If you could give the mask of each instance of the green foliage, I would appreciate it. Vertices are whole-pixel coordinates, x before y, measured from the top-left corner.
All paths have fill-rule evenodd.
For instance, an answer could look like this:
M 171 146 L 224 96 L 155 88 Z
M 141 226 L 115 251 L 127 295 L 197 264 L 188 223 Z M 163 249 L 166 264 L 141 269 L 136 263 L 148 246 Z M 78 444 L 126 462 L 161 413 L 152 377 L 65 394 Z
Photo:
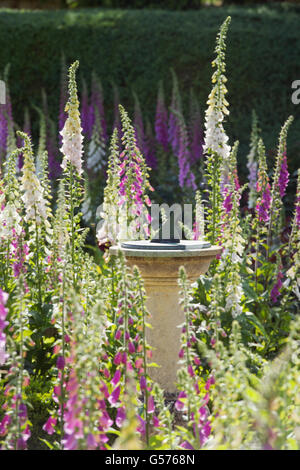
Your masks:
M 30 406 L 28 412 L 30 420 L 32 424 L 32 432 L 28 444 L 29 449 L 42 450 L 47 450 L 47 448 L 41 441 L 46 438 L 47 440 L 52 441 L 52 440 L 42 428 L 48 417 L 49 411 L 52 405 L 52 398 L 53 380 L 44 380 L 44 377 L 34 377 L 31 381 L 27 391 L 27 395 L 30 396 Z
M 171 94 L 170 66 L 176 71 L 183 94 L 184 103 L 188 102 L 189 91 L 192 85 L 204 108 L 207 99 L 211 73 L 215 35 L 225 17 L 230 14 L 232 22 L 227 41 L 227 75 L 231 77 L 228 92 L 231 109 L 226 129 L 233 140 L 240 139 L 240 165 L 245 172 L 245 156 L 248 152 L 248 138 L 251 127 L 251 111 L 255 108 L 263 133 L 263 138 L 270 158 L 276 155 L 275 141 L 282 122 L 292 113 L 296 120 L 290 132 L 290 168 L 294 171 L 299 154 L 298 136 L 300 131 L 300 108 L 291 102 L 291 83 L 300 77 L 296 75 L 298 59 L 300 54 L 299 25 L 300 8 L 295 5 L 285 5 L 268 6 L 209 8 L 185 12 L 150 10 L 139 11 L 125 10 L 85 10 L 40 12 L 0 10 L 0 71 L 11 62 L 9 81 L 13 102 L 17 103 L 16 122 L 22 123 L 25 105 L 39 105 L 41 88 L 45 87 L 49 100 L 50 115 L 55 120 L 58 114 L 59 96 L 57 86 L 59 82 L 61 53 L 64 52 L 67 64 L 79 58 L 82 74 L 88 81 L 94 68 L 103 83 L 106 108 L 110 113 L 112 127 L 112 82 L 119 88 L 121 102 L 131 115 L 133 110 L 132 89 L 137 93 L 143 110 L 147 112 L 150 118 L 154 116 L 158 82 L 163 79 L 167 97 Z

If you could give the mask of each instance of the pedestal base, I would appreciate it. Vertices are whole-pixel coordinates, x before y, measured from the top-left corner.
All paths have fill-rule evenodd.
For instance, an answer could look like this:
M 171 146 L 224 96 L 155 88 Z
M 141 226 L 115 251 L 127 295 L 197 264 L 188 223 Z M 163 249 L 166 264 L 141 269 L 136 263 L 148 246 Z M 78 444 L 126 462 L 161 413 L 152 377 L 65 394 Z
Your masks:
M 184 322 L 184 315 L 179 303 L 179 290 L 178 281 L 179 267 L 184 265 L 189 281 L 194 282 L 199 276 L 207 271 L 211 262 L 221 251 L 221 247 L 211 246 L 213 247 L 186 251 L 182 250 L 167 251 L 161 250 L 152 250 L 142 251 L 131 248 L 111 247 L 110 252 L 114 255 L 119 249 L 123 252 L 130 267 L 137 265 L 144 281 L 147 298 L 146 305 L 151 317 L 149 322 L 153 328 L 147 328 L 146 340 L 153 349 L 153 356 L 152 361 L 159 365 L 159 368 L 149 368 L 149 374 L 165 391 L 172 393 L 176 391 L 176 385 L 180 345 L 181 330 L 178 326 Z

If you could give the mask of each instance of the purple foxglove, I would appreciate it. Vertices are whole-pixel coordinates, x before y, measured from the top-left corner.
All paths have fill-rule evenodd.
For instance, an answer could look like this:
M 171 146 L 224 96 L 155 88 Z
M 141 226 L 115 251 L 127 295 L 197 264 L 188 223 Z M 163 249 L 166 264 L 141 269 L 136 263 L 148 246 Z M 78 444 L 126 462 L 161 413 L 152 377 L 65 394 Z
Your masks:
M 157 142 L 162 146 L 165 152 L 169 151 L 168 150 L 168 113 L 165 105 L 164 98 L 164 94 L 162 86 L 162 83 L 160 83 L 158 94 L 156 109 L 155 122 L 155 134 Z
M 281 199 L 282 198 L 283 198 L 285 194 L 289 179 L 289 175 L 287 163 L 287 158 L 286 153 L 284 153 L 280 170 L 278 182 L 278 186 Z

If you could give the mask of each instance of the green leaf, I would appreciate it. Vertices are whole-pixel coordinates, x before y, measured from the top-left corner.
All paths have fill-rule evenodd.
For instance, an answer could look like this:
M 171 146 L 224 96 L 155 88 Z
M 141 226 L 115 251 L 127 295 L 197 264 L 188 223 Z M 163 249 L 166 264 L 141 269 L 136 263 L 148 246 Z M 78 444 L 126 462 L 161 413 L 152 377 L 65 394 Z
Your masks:
M 291 450 L 299 450 L 299 446 L 296 440 L 297 439 L 292 438 L 288 438 L 287 441 L 288 448 Z
M 253 402 L 255 403 L 259 403 L 261 400 L 261 396 L 255 389 L 248 387 L 247 387 L 245 391 L 246 396 Z
M 49 337 L 51 338 L 45 338 L 44 340 L 44 344 L 50 344 L 54 342 L 55 340 L 55 338 L 53 337 Z
M 51 450 L 55 449 L 54 448 L 54 447 L 50 442 L 45 439 L 39 438 L 39 440 L 45 444 L 46 444 L 47 447 Z
M 252 324 L 258 329 L 259 333 L 260 333 L 267 338 L 268 338 L 268 335 L 260 321 L 259 321 L 255 315 L 248 315 L 248 321 Z
M 28 329 L 24 329 L 26 330 L 23 330 L 23 337 L 24 339 L 30 337 L 31 337 L 32 333 L 32 331 Z M 16 340 L 18 343 L 21 339 L 21 333 L 19 333 L 16 338 Z
M 176 428 L 179 432 L 180 431 L 185 434 L 187 433 L 187 429 L 185 427 L 178 425 L 177 424 Z
M 164 441 L 164 437 L 160 435 L 153 435 L 155 436 L 151 436 L 149 442 L 149 448 L 155 450 L 164 450 L 169 449 L 169 448 L 168 444 L 163 442 Z

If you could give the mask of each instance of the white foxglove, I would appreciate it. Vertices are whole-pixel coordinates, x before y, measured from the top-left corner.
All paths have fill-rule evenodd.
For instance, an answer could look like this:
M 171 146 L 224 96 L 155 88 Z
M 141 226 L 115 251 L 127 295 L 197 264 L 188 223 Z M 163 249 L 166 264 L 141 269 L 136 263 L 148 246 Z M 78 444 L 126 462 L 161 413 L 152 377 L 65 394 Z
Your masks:
M 24 140 L 24 149 L 23 153 L 24 163 L 22 168 L 21 189 L 23 192 L 22 199 L 24 203 L 25 211 L 25 220 L 28 222 L 35 219 L 36 224 L 39 225 L 48 218 L 47 207 L 47 202 L 44 197 L 43 193 L 43 189 L 37 176 L 33 158 L 31 143 L 30 139 L 25 133 L 18 133 Z
M 77 95 L 77 89 L 75 77 L 75 73 L 79 64 L 77 60 L 71 66 L 69 72 L 69 99 L 66 105 L 65 110 L 68 115 L 67 119 L 61 132 L 60 133 L 62 137 L 62 144 L 61 151 L 64 156 L 61 168 L 66 169 L 68 160 L 76 169 L 80 176 L 82 172 L 83 137 L 80 118 L 79 103 Z

